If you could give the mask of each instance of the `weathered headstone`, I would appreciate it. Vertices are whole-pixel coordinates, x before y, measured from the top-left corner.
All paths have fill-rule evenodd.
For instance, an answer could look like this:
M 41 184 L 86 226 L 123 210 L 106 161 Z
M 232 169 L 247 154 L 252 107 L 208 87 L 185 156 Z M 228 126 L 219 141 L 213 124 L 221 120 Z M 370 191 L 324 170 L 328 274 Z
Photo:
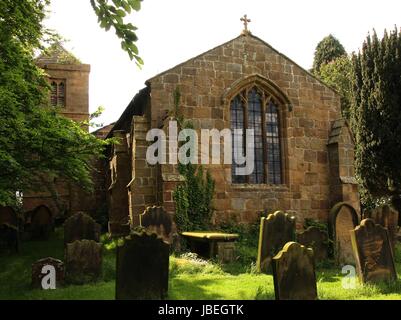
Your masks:
M 171 216 L 161 207 L 152 206 L 154 207 L 147 207 L 143 214 L 140 215 L 140 225 L 145 228 L 149 232 L 155 232 L 165 240 L 171 243 L 172 221 Z
M 235 243 L 233 242 L 217 242 L 217 257 L 220 263 L 229 263 L 234 261 L 235 259 Z
M 311 226 L 304 231 L 297 234 L 297 240 L 300 244 L 313 249 L 314 253 L 315 262 L 319 262 L 327 259 L 328 255 L 328 233 L 314 226 Z
M 333 243 L 336 262 L 340 265 L 354 265 L 355 261 L 352 249 L 350 234 L 350 230 L 353 230 L 358 224 L 359 220 L 358 215 L 356 211 L 351 205 L 342 202 L 335 205 L 331 210 L 329 214 L 329 223 L 330 237 Z
M 49 257 L 39 260 L 32 264 L 32 277 L 31 284 L 33 288 L 43 289 L 42 279 L 44 279 L 47 285 L 53 281 L 52 277 L 54 276 L 54 284 L 56 288 L 63 286 L 64 282 L 65 274 L 64 263 L 60 260 Z M 49 277 L 49 280 L 45 278 L 43 277 Z M 55 270 L 51 270 L 52 267 Z M 46 267 L 50 266 L 50 268 Z
M 283 247 L 286 243 L 295 240 L 295 217 L 287 213 L 278 211 L 273 214 L 271 214 L 266 218 L 261 218 L 258 250 L 257 263 L 257 268 L 259 272 L 267 273 L 273 256 L 277 254 Z
M 277 300 L 317 300 L 317 291 L 313 250 L 294 242 L 289 242 L 284 247 L 273 259 L 273 271 L 275 294 Z
M 64 224 L 64 244 L 72 243 L 77 240 L 93 240 L 97 242 L 100 242 L 101 227 L 93 218 L 86 214 L 82 212 L 78 212 L 67 219 Z
M 102 270 L 102 245 L 92 240 L 79 240 L 66 244 L 65 254 L 66 280 L 70 283 L 77 284 L 81 284 L 98 280 L 100 278 Z
M 376 224 L 380 224 L 388 230 L 393 252 L 397 241 L 398 225 L 398 216 L 399 214 L 397 210 L 392 207 L 388 205 L 383 206 L 379 207 L 372 210 L 368 213 L 366 218 L 370 218 L 374 220 Z
M 35 209 L 32 213 L 30 222 L 29 229 L 31 236 L 31 238 L 36 239 L 48 239 L 52 230 L 53 230 L 54 224 L 53 216 L 50 210 L 46 206 L 42 205 Z
M 154 233 L 150 234 L 145 232 L 133 233 L 124 239 L 124 244 L 117 247 L 116 274 L 116 299 L 123 300 L 133 300 L 164 299 L 167 297 L 168 289 L 169 263 L 169 244 L 159 237 Z
M 110 234 L 113 238 L 117 238 L 129 235 L 129 234 L 131 230 L 131 226 L 129 222 L 127 223 L 113 222 L 109 221 L 108 224 L 108 229 Z
M 2 224 L 6 224 L 14 226 L 18 228 L 18 218 L 16 213 L 13 208 L 8 206 L 4 207 L 5 206 L 0 206 L 0 225 Z
M 0 224 L 0 252 L 6 252 L 10 253 L 15 252 L 17 253 L 19 250 L 19 231 L 17 227 L 13 225 L 11 225 L 7 223 L 2 223 L 4 224 Z
M 387 229 L 380 225 L 375 223 L 372 219 L 366 219 L 362 221 L 360 225 L 350 232 L 351 236 L 352 245 L 354 252 L 357 268 L 361 282 L 375 282 L 396 280 L 397 276 L 395 267 L 393 254 Z

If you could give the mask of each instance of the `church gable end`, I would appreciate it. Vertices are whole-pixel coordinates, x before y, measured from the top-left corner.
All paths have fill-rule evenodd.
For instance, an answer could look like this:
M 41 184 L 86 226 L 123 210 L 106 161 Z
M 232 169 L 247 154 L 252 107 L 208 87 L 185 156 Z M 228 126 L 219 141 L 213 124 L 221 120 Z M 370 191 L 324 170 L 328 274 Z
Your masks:
M 225 220 L 232 217 L 240 221 L 255 221 L 260 211 L 296 210 L 299 224 L 304 217 L 326 220 L 329 209 L 330 186 L 327 144 L 332 121 L 340 117 L 340 101 L 338 95 L 305 70 L 258 38 L 247 33 L 152 78 L 147 82 L 151 89 L 151 111 L 152 127 L 157 127 L 158 121 L 173 106 L 172 93 L 178 86 L 182 95 L 181 105 L 185 117 L 193 121 L 195 128 L 218 129 L 231 128 L 232 112 L 230 110 L 232 99 L 255 82 L 256 88 L 266 96 L 271 95 L 277 102 L 277 123 L 273 123 L 272 127 L 277 126 L 279 132 L 274 143 L 281 154 L 269 162 L 269 144 L 260 151 L 260 174 L 256 178 L 240 181 L 233 181 L 231 166 L 222 164 L 208 167 L 216 181 L 216 221 Z M 271 176 L 271 167 L 276 165 L 277 171 L 281 170 L 282 175 Z M 261 104 L 262 115 L 269 115 L 267 109 L 268 105 Z M 269 130 L 262 129 L 264 134 Z
M 336 93 L 305 70 L 260 39 L 247 32 L 234 39 L 168 70 L 148 80 L 146 84 L 150 89 L 149 128 L 159 128 L 162 122 L 166 126 L 166 115 L 173 107 L 173 94 L 178 86 L 181 94 L 181 109 L 185 118 L 191 120 L 195 129 L 218 129 L 253 128 L 257 132 L 255 154 L 255 171 L 250 175 L 240 178 L 235 174 L 234 165 L 222 164 L 206 165 L 216 182 L 214 207 L 215 211 L 214 221 L 218 223 L 229 219 L 240 222 L 253 222 L 259 218 L 261 212 L 273 212 L 277 210 L 292 211 L 296 212 L 298 227 L 305 217 L 323 221 L 327 221 L 330 204 L 331 185 L 328 146 L 329 136 L 333 122 L 340 117 L 340 98 Z M 131 217 L 140 213 L 139 209 L 157 202 L 163 205 L 166 211 L 174 215 L 173 191 L 180 179 L 175 165 L 162 164 L 151 174 L 153 182 L 148 181 L 143 186 L 131 183 L 129 188 Z M 141 169 L 142 160 L 135 156 L 139 160 L 135 166 L 137 183 L 141 170 L 149 176 L 147 164 Z M 134 199 L 145 186 L 149 195 L 139 202 Z

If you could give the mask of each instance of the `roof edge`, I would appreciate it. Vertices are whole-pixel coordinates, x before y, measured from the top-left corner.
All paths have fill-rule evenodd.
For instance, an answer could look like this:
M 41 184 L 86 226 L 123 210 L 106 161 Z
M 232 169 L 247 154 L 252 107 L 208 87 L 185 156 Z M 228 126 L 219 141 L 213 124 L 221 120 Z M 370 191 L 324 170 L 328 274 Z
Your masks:
M 337 95 L 341 96 L 337 90 L 331 86 L 327 84 L 322 80 L 318 77 L 306 69 L 301 66 L 293 60 L 286 55 L 282 53 L 265 41 L 251 33 L 247 34 L 242 34 L 210 49 L 193 57 L 188 59 L 183 62 L 176 65 L 162 72 L 157 74 L 145 81 L 145 84 L 148 85 L 156 78 L 164 75 L 170 71 L 174 69 L 182 66 L 193 60 L 194 60 L 218 48 L 238 39 L 242 37 L 251 37 L 261 42 L 275 52 L 299 68 L 315 80 L 332 91 Z
M 150 86 L 147 85 L 147 86 L 138 91 L 138 92 L 130 102 L 119 118 L 114 124 L 112 128 L 110 130 L 106 137 L 106 139 L 111 137 L 113 133 L 113 131 L 119 130 L 119 128 L 123 122 L 126 117 L 134 113 L 135 106 L 140 102 L 140 99 L 144 96 L 142 95 L 150 94 Z

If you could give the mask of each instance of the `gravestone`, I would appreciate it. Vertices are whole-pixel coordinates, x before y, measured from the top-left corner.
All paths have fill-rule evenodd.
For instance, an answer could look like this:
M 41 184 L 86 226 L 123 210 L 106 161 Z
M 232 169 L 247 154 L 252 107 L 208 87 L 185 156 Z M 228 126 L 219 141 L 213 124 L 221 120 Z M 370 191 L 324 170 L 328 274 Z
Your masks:
M 0 225 L 2 224 L 6 224 L 17 227 L 18 229 L 18 218 L 16 213 L 13 208 L 8 206 L 4 207 L 5 206 L 0 206 Z
M 355 257 L 358 272 L 361 282 L 395 281 L 397 277 L 392 249 L 390 243 L 389 235 L 387 229 L 380 225 L 375 223 L 372 219 L 366 219 L 361 222 L 361 224 L 351 231 L 351 239 Z
M 319 262 L 327 259 L 328 255 L 328 233 L 314 226 L 311 226 L 304 231 L 297 234 L 297 240 L 300 244 L 313 249 L 314 254 L 315 262 Z
M 72 243 L 77 240 L 92 240 L 96 242 L 100 242 L 101 227 L 93 218 L 86 214 L 82 212 L 78 212 L 67 219 L 64 224 L 64 244 Z
M 398 216 L 399 214 L 397 210 L 392 207 L 388 205 L 383 206 L 379 207 L 372 210 L 368 213 L 366 218 L 370 218 L 374 220 L 376 224 L 380 224 L 388 230 L 391 243 L 393 251 L 394 252 L 395 245 L 397 241 L 398 225 Z
M 155 232 L 165 240 L 171 243 L 172 221 L 171 216 L 161 207 L 152 206 L 154 207 L 147 207 L 143 214 L 140 215 L 140 225 L 145 228 L 149 232 Z
M 276 300 L 317 300 L 317 291 L 313 250 L 295 242 L 289 242 L 284 247 L 273 259 L 273 275 Z
M 42 205 L 35 209 L 32 213 L 29 228 L 30 233 L 32 239 L 48 239 L 52 230 L 54 226 L 53 216 L 50 210 L 46 206 Z
M 81 284 L 98 280 L 100 278 L 102 270 L 102 245 L 92 240 L 77 240 L 72 243 L 67 243 L 65 251 L 66 280 L 67 282 L 74 284 Z
M 278 253 L 284 246 L 288 242 L 295 240 L 295 217 L 287 213 L 278 211 L 273 214 L 270 214 L 267 218 L 261 217 L 259 240 L 257 262 L 257 268 L 259 272 L 267 273 L 271 264 L 272 257 Z
M 19 251 L 19 231 L 17 227 L 13 225 L 11 225 L 7 223 L 2 223 L 4 224 L 0 224 L 0 252 L 13 253 L 13 252 L 18 253 Z
M 55 287 L 57 288 L 63 285 L 64 283 L 65 274 L 64 263 L 60 260 L 49 257 L 39 260 L 32 264 L 32 277 L 31 282 L 32 288 L 43 289 L 42 283 L 42 279 L 49 274 L 49 270 L 43 269 L 47 267 L 45 266 L 50 266 L 54 268 L 55 272 L 54 277 L 55 275 Z
M 217 242 L 217 257 L 219 262 L 224 264 L 227 263 L 233 262 L 235 259 L 235 243 L 233 242 Z
M 116 299 L 123 300 L 133 300 L 164 299 L 167 297 L 168 289 L 169 265 L 169 244 L 155 233 L 140 232 L 142 233 L 133 233 L 124 239 L 124 243 L 117 248 L 116 272 Z
M 350 231 L 354 229 L 358 224 L 359 220 L 358 215 L 355 209 L 350 205 L 346 203 L 342 202 L 335 205 L 331 210 L 329 214 L 329 233 L 334 247 L 334 251 L 336 262 L 340 265 L 355 265 L 355 261 L 352 249 L 350 234 Z

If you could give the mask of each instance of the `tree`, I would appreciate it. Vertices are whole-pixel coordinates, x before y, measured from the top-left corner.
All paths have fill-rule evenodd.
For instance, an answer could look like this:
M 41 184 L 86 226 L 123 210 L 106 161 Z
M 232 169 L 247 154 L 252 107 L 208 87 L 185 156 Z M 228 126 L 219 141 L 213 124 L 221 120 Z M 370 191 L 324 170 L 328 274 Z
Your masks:
M 349 112 L 351 100 L 352 92 L 352 61 L 348 55 L 343 55 L 330 62 L 322 65 L 320 68 L 319 77 L 320 75 L 321 80 L 336 90 L 340 94 L 341 98 L 341 104 L 342 114 L 344 118 L 349 119 Z
M 383 197 L 390 197 L 397 209 L 401 212 L 401 162 L 399 158 L 401 151 L 401 36 L 396 29 L 389 34 L 385 31 L 383 39 L 379 40 L 375 32 L 372 36 L 368 36 L 360 52 L 353 55 L 353 88 L 351 111 L 351 125 L 356 139 L 356 173 L 363 187 L 370 196 L 376 199 Z
M 93 159 L 101 156 L 107 141 L 99 140 L 85 129 L 83 125 L 62 117 L 57 110 L 49 105 L 49 88 L 43 71 L 34 64 L 34 53 L 43 48 L 41 42 L 51 34 L 42 26 L 46 8 L 49 4 L 50 0 L 1 0 L 0 5 L 0 205 L 14 205 L 17 191 L 37 190 L 38 186 L 48 182 L 50 178 L 61 178 L 75 183 L 88 190 L 92 188 L 91 165 Z M 138 64 L 142 63 L 133 44 L 136 40 L 133 26 L 124 24 L 122 11 L 139 10 L 139 0 L 121 1 L 113 0 L 114 5 L 109 5 L 108 1 L 97 0 L 91 2 L 102 24 L 107 29 L 113 26 L 118 36 L 122 39 L 123 47 Z
M 313 66 L 313 74 L 320 76 L 320 70 L 322 65 L 329 63 L 338 58 L 347 54 L 342 44 L 334 36 L 330 34 L 330 35 L 321 40 L 318 44 L 315 50 Z
M 130 23 L 124 23 L 124 18 L 133 11 L 139 11 L 141 7 L 141 0 L 90 0 L 92 6 L 97 16 L 101 28 L 104 28 L 107 32 L 112 26 L 115 30 L 116 34 L 121 40 L 121 46 L 123 50 L 127 51 L 132 61 L 135 58 L 137 66 L 143 65 L 143 60 L 138 55 L 138 49 L 135 43 L 138 39 L 136 33 L 137 27 L 136 27 Z

